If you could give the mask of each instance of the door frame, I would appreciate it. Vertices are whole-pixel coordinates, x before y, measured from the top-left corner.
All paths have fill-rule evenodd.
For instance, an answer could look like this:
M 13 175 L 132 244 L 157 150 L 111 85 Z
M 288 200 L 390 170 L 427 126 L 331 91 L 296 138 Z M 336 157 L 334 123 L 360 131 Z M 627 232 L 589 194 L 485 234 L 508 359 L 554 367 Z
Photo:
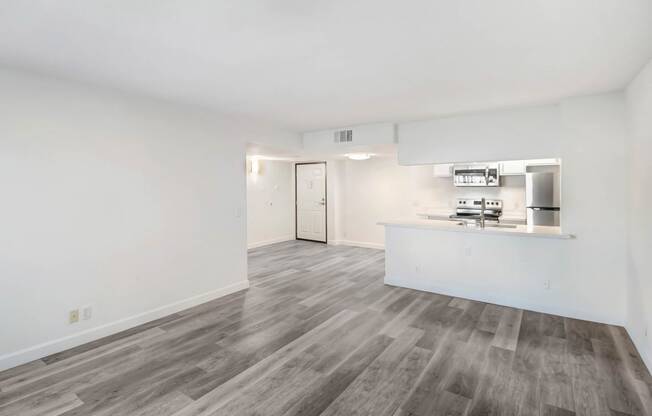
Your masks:
M 327 244 L 328 242 L 328 202 L 327 167 L 327 161 L 320 161 L 318 162 L 299 162 L 295 163 L 294 182 L 295 180 L 295 240 L 309 241 Z M 324 164 L 324 179 L 325 197 L 324 195 L 325 203 L 325 225 L 325 241 L 314 240 L 302 238 L 298 238 L 298 198 L 297 175 L 297 165 L 309 165 L 312 164 Z

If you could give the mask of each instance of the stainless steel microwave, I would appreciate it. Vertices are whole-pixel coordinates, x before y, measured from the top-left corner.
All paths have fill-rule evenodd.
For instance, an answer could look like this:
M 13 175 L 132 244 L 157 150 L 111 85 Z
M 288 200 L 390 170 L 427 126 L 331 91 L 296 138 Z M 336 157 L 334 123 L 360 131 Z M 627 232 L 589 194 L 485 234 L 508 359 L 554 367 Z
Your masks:
M 495 187 L 500 186 L 500 180 L 498 164 L 489 164 L 483 165 L 454 166 L 454 185 L 462 187 Z

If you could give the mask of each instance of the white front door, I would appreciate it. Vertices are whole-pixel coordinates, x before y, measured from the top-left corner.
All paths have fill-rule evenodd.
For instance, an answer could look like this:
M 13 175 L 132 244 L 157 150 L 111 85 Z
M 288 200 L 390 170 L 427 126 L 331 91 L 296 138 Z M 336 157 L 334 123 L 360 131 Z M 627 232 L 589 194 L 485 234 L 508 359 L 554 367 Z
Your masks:
M 296 164 L 296 237 L 300 239 L 312 240 L 326 243 L 326 162 L 298 164 Z

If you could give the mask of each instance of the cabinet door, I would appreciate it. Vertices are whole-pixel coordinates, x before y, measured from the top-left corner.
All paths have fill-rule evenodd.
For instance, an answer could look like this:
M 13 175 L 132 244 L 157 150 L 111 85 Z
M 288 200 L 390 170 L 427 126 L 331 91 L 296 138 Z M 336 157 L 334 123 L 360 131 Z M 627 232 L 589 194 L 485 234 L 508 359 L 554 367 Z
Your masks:
M 501 175 L 524 175 L 526 171 L 525 161 L 521 160 L 522 161 L 509 161 L 501 162 L 500 165 Z
M 453 165 L 451 164 L 436 164 L 433 168 L 433 176 L 436 177 L 440 177 L 444 178 L 448 177 L 452 177 Z

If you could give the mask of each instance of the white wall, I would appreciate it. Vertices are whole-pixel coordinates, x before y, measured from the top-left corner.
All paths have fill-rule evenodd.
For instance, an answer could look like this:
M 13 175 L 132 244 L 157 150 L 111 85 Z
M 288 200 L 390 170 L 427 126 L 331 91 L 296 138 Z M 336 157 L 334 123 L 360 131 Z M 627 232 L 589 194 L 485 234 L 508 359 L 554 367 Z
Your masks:
M 247 241 L 249 249 L 277 242 L 295 239 L 294 199 L 294 164 L 288 161 L 258 160 L 260 170 L 257 174 L 248 172 L 247 177 Z
M 558 287 L 566 299 L 573 299 L 573 308 L 583 316 L 606 322 L 621 324 L 625 322 L 626 299 L 625 262 L 626 173 L 625 154 L 625 101 L 622 93 L 567 99 L 557 105 L 549 105 L 517 110 L 506 110 L 399 125 L 399 161 L 404 164 L 438 163 L 475 160 L 506 160 L 555 157 L 562 158 L 562 227 L 565 232 L 575 234 L 576 240 L 556 242 L 565 246 L 564 257 L 559 259 L 564 273 L 551 273 L 553 288 Z
M 346 201 L 346 188 L 345 161 L 336 159 L 325 159 L 327 166 L 327 239 L 329 244 L 339 244 L 344 238 L 344 232 L 345 228 L 344 219 L 344 214 L 347 208 Z
M 261 126 L 224 119 L 160 102 L 0 69 L 0 231 L 0 370 L 176 311 L 247 286 L 246 274 L 245 141 L 262 141 L 297 146 L 300 137 Z M 68 310 L 86 305 L 93 305 L 94 318 L 72 325 L 67 324 Z
M 649 253 L 652 249 L 652 217 L 649 212 L 652 205 L 651 185 L 652 181 L 652 102 L 652 60 L 627 88 L 626 92 L 629 121 L 628 156 L 629 174 L 627 183 L 629 184 L 628 229 L 628 262 L 629 292 L 627 328 L 639 351 L 647 363 L 648 368 L 652 368 L 652 257 Z
M 384 247 L 384 232 L 382 227 L 377 225 L 379 221 L 406 215 L 405 206 L 409 207 L 409 197 L 401 193 L 401 187 L 410 184 L 410 175 L 408 169 L 398 166 L 396 160 L 389 158 L 373 158 L 365 161 L 359 161 L 345 160 L 341 161 L 340 174 L 343 179 L 340 183 L 340 192 L 342 201 L 339 207 L 339 236 L 338 243 L 358 245 L 379 248 Z

